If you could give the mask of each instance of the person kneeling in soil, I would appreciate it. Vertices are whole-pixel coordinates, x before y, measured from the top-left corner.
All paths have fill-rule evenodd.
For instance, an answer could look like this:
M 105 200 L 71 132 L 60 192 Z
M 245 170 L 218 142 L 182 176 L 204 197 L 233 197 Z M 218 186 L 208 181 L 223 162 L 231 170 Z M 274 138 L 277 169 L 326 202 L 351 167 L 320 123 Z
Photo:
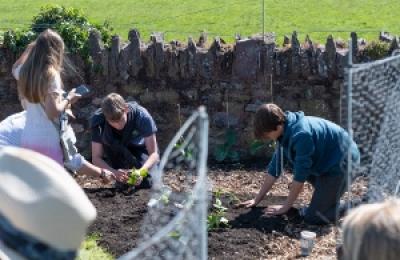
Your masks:
M 135 102 L 126 102 L 119 94 L 111 93 L 103 99 L 100 109 L 96 111 L 91 121 L 92 141 L 92 162 L 99 167 L 105 168 L 113 172 L 127 172 L 133 168 L 148 172 L 159 160 L 158 148 L 156 138 L 157 129 L 153 119 L 147 110 Z M 152 184 L 150 174 L 146 177 L 137 179 L 136 188 L 150 188 Z M 117 182 L 118 187 L 123 188 L 125 184 Z
M 262 104 L 256 112 L 254 122 L 254 132 L 257 139 L 277 141 L 277 148 L 268 167 L 268 174 L 265 175 L 264 182 L 257 196 L 253 199 L 239 204 L 248 207 L 254 207 L 260 202 L 281 174 L 281 160 L 285 159 L 293 169 L 294 174 L 293 181 L 289 189 L 289 194 L 283 205 L 272 205 L 267 208 L 267 215 L 281 215 L 287 213 L 301 192 L 305 181 L 309 182 L 315 187 L 309 207 L 299 210 L 300 215 L 304 217 L 306 223 L 319 225 L 333 222 L 337 219 L 340 199 L 345 190 L 347 178 L 346 167 L 343 163 L 347 157 L 347 150 L 351 151 L 352 162 L 358 165 L 360 158 L 359 151 L 355 143 L 343 128 L 329 121 L 317 117 L 305 116 L 303 112 L 283 112 L 281 108 L 274 104 Z
M 400 199 L 390 199 L 385 202 L 363 205 L 352 210 L 345 218 L 343 222 L 343 242 L 342 251 L 343 255 L 339 255 L 339 259 L 348 260 L 366 260 L 379 259 L 392 260 L 399 259 L 400 251 Z

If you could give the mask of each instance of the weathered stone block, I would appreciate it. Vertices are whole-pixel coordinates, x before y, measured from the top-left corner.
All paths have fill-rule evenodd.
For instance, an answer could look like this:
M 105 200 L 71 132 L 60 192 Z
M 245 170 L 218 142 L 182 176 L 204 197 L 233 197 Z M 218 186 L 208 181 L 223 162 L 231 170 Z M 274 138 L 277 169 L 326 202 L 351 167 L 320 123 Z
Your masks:
M 260 63 L 261 47 L 262 41 L 250 39 L 236 41 L 236 45 L 233 54 L 233 59 L 232 72 L 233 76 L 243 80 L 256 80 L 257 73 L 260 69 Z

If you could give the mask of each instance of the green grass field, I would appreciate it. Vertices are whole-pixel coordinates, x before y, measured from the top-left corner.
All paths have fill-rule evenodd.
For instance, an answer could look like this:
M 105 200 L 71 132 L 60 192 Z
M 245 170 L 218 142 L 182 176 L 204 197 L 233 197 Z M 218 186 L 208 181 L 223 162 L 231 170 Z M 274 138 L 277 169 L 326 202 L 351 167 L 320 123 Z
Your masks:
M 99 0 L 54 0 L 50 3 L 82 9 L 91 21 L 100 22 L 108 19 L 117 34 L 126 39 L 130 28 L 138 28 L 144 40 L 148 40 L 150 32 L 157 31 L 164 32 L 167 40 L 177 39 L 186 41 L 189 35 L 197 39 L 201 31 L 208 31 L 210 39 L 217 35 L 231 42 L 235 33 L 239 33 L 243 36 L 251 35 L 262 31 L 262 0 L 115 0 L 111 1 Z M 400 25 L 399 20 L 400 0 L 331 0 L 265 0 L 265 31 L 271 31 L 275 32 L 280 42 L 285 34 L 290 35 L 292 31 L 298 30 L 301 42 L 308 33 L 314 40 L 324 43 L 328 34 L 333 34 L 335 38 L 349 39 L 349 31 L 357 31 L 361 37 L 368 39 L 376 39 L 380 30 L 385 30 L 395 34 L 400 34 Z M 49 2 L 44 0 L 0 0 L 0 30 L 4 31 L 9 28 L 26 28 L 34 15 L 38 13 L 39 8 Z

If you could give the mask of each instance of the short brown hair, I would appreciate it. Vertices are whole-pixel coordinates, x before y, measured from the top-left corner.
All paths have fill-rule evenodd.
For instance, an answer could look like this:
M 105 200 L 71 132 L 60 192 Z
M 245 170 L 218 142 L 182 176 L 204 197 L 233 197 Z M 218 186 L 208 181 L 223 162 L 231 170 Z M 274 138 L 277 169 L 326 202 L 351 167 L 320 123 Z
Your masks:
M 277 130 L 278 125 L 284 124 L 285 120 L 285 115 L 281 108 L 275 104 L 270 103 L 268 104 L 264 104 L 259 107 L 256 112 L 254 120 L 254 134 L 257 139 L 261 138 L 264 133 L 273 131 Z
M 114 93 L 110 93 L 112 94 L 107 95 L 102 101 L 101 105 L 102 111 L 106 119 L 110 121 L 116 121 L 120 120 L 123 115 L 126 108 L 127 108 L 127 104 L 123 98 L 123 97 L 118 94 Z
M 354 209 L 349 214 L 344 220 L 343 225 L 343 260 L 356 260 L 383 259 L 392 260 L 399 259 L 400 249 L 400 199 L 389 199 L 385 202 L 363 205 Z

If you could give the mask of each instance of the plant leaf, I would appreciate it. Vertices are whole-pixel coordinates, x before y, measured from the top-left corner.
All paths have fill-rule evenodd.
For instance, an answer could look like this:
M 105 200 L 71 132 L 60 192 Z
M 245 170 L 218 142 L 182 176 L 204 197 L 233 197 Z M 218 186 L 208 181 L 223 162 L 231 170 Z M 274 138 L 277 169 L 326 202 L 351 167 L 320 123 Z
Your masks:
M 239 152 L 237 151 L 230 151 L 228 154 L 229 159 L 234 162 L 239 161 L 240 157 Z
M 220 222 L 226 225 L 228 224 L 229 220 L 224 217 L 221 217 Z
M 218 145 L 214 151 L 214 158 L 219 162 L 221 162 L 225 160 L 227 156 L 228 152 L 228 151 L 225 146 L 226 145 Z
M 225 140 L 226 142 L 225 143 L 229 148 L 234 145 L 237 141 L 237 135 L 235 131 L 232 129 L 230 128 L 226 130 L 225 139 L 227 140 Z
M 266 147 L 266 143 L 260 140 L 255 140 L 251 143 L 250 148 L 250 153 L 251 155 L 255 155 L 258 151 L 265 147 Z

